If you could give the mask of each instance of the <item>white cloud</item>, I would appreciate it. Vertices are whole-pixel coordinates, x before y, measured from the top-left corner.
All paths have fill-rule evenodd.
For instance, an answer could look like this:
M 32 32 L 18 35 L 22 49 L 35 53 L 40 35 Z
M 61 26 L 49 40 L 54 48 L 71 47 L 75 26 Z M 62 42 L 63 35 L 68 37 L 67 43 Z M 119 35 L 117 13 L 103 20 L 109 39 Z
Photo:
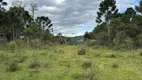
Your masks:
M 55 0 L 57 4 L 61 4 L 67 0 Z

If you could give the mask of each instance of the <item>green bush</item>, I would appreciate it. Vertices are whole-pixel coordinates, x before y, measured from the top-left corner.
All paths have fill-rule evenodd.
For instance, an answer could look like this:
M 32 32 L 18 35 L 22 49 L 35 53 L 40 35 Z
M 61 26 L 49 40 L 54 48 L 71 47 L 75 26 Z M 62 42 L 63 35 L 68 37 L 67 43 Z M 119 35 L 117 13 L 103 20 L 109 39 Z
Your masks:
M 17 40 L 15 41 L 18 47 L 18 49 L 28 48 L 28 45 L 26 41 L 22 40 Z
M 17 47 L 17 45 L 15 41 L 12 41 L 8 43 L 8 46 L 12 52 L 16 52 L 15 51 Z
M 101 56 L 98 52 L 97 54 L 96 52 L 95 57 L 100 57 Z
M 85 55 L 86 51 L 85 49 L 82 49 L 78 51 L 78 55 Z
M 105 57 L 109 58 L 115 58 L 117 57 L 113 54 L 109 54 L 109 55 Z
M 21 63 L 25 61 L 27 58 L 27 56 L 23 56 L 19 57 L 20 58 L 16 61 L 20 63 Z
M 118 68 L 120 66 L 118 64 L 114 63 L 112 66 L 112 68 Z
M 87 73 L 88 74 L 86 74 L 89 79 L 90 80 L 94 80 L 94 76 L 95 76 L 94 72 L 90 69 Z
M 36 59 L 34 59 L 29 66 L 29 68 L 36 68 L 40 67 L 40 64 L 38 60 Z
M 120 37 L 122 36 L 120 35 L 118 36 L 117 34 L 116 39 L 114 39 L 114 48 L 120 50 L 127 50 L 125 49 L 130 50 L 132 50 L 133 49 L 134 41 L 132 40 L 133 39 L 127 36 Z
M 8 63 L 8 67 L 7 70 L 13 72 L 18 70 L 19 69 L 17 61 L 10 61 L 12 62 Z
M 88 61 L 86 61 L 82 64 L 82 68 L 86 70 L 86 69 L 91 68 L 92 63 Z
M 140 52 L 140 56 L 142 56 L 142 52 Z

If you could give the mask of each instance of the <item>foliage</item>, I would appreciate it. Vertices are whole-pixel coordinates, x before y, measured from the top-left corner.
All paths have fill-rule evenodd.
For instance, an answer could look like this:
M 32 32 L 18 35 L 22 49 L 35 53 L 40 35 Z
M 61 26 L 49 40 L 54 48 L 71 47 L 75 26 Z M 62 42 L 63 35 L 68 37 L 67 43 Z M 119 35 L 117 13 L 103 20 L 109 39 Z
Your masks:
M 102 19 L 101 19 L 104 14 L 105 18 L 106 22 L 107 22 L 113 18 L 114 18 L 118 16 L 118 9 L 116 9 L 116 1 L 114 0 L 105 0 L 101 2 L 100 5 L 99 11 L 97 13 L 98 15 L 96 21 L 97 23 L 101 23 L 102 21 Z
M 112 66 L 112 68 L 118 68 L 120 66 L 118 64 L 114 63 Z
M 78 55 L 85 55 L 86 51 L 85 49 L 81 49 L 78 51 Z
M 29 66 L 29 68 L 36 68 L 40 67 L 40 63 L 39 63 L 38 59 L 34 59 Z
M 15 51 L 17 47 L 17 45 L 15 41 L 12 41 L 8 43 L 8 46 L 12 52 L 16 52 Z
M 13 72 L 19 69 L 18 64 L 16 61 L 11 61 L 8 65 L 8 66 L 7 70 Z
M 86 61 L 82 64 L 82 68 L 86 70 L 89 68 L 91 68 L 92 63 L 88 61 Z
M 141 24 L 141 20 L 142 16 L 141 15 L 137 15 L 135 10 L 134 9 L 130 7 L 131 8 L 127 8 L 127 10 L 118 17 L 114 17 L 110 19 L 109 24 L 108 23 L 106 19 L 106 22 L 105 22 L 98 24 L 92 32 L 92 35 L 96 41 L 96 45 L 103 45 L 119 49 L 127 49 L 132 50 L 130 49 L 136 48 L 141 46 L 141 39 L 140 35 L 142 31 L 141 31 L 142 29 Z M 108 8 L 102 9 L 102 7 L 102 6 L 107 5 L 106 4 L 107 2 L 105 2 L 106 0 L 105 1 L 102 1 L 102 3 L 100 5 L 99 11 L 101 8 L 104 13 L 102 13 L 107 15 L 107 14 L 105 10 L 108 10 Z M 101 18 L 102 14 L 99 14 L 98 14 L 98 16 L 100 15 Z M 109 0 L 108 0 L 108 3 L 109 3 Z

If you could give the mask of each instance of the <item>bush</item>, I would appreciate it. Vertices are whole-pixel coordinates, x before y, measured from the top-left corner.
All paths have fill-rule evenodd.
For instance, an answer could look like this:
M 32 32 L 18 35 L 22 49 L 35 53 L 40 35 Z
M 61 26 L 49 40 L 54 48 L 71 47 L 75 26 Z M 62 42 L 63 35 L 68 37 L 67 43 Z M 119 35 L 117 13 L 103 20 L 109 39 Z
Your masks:
M 27 57 L 26 56 L 22 56 L 18 58 L 20 59 L 16 60 L 20 63 L 24 62 L 25 61 Z
M 36 59 L 35 58 L 29 66 L 31 68 L 36 68 L 40 67 L 40 64 L 38 60 Z
M 15 61 L 11 61 L 8 65 L 8 69 L 6 70 L 13 72 L 19 69 L 18 67 L 18 63 Z
M 105 57 L 109 58 L 115 58 L 117 57 L 113 54 L 111 54 Z
M 112 66 L 112 68 L 118 68 L 120 66 L 118 64 L 114 63 Z
M 13 53 L 16 49 L 17 47 L 17 45 L 15 41 L 12 41 L 8 43 L 8 46 Z
M 140 52 L 140 56 L 142 56 L 142 52 Z
M 16 40 L 16 43 L 18 47 L 18 49 L 28 48 L 28 45 L 26 41 L 22 40 Z
M 87 78 L 88 76 L 89 80 L 94 80 L 95 75 L 92 69 L 90 69 L 87 73 Z
M 86 51 L 85 49 L 82 49 L 78 51 L 78 55 L 85 55 Z
M 97 54 L 96 52 L 95 57 L 100 57 L 101 56 L 98 52 Z
M 132 50 L 133 48 L 134 43 L 133 39 L 127 36 L 123 36 L 123 38 L 120 34 L 116 36 L 116 39 L 114 39 L 114 48 L 120 50 L 118 49 L 122 50 L 126 50 L 127 49 L 128 50 Z
M 82 68 L 86 70 L 86 69 L 91 68 L 92 63 L 87 61 L 82 64 Z

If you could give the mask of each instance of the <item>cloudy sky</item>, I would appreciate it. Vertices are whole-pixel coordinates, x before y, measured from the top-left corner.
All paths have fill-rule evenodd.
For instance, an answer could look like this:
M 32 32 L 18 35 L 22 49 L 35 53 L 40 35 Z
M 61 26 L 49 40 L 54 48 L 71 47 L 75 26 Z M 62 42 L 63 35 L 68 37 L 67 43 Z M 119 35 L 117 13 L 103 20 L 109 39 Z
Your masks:
M 92 31 L 96 25 L 95 20 L 95 19 L 97 15 L 96 13 L 99 7 L 99 3 L 103 0 L 21 0 L 23 1 L 27 4 L 26 7 L 27 10 L 30 10 L 29 4 L 34 3 L 36 3 L 38 6 L 38 11 L 36 11 L 36 16 L 48 16 L 52 21 L 54 30 L 54 34 L 61 33 L 65 36 L 77 36 L 82 35 L 87 31 Z M 129 7 L 133 7 L 138 4 L 140 0 L 116 0 L 117 2 L 117 8 L 119 8 L 119 12 L 123 12 Z M 3 0 L 9 3 L 7 8 L 11 6 L 13 0 Z

